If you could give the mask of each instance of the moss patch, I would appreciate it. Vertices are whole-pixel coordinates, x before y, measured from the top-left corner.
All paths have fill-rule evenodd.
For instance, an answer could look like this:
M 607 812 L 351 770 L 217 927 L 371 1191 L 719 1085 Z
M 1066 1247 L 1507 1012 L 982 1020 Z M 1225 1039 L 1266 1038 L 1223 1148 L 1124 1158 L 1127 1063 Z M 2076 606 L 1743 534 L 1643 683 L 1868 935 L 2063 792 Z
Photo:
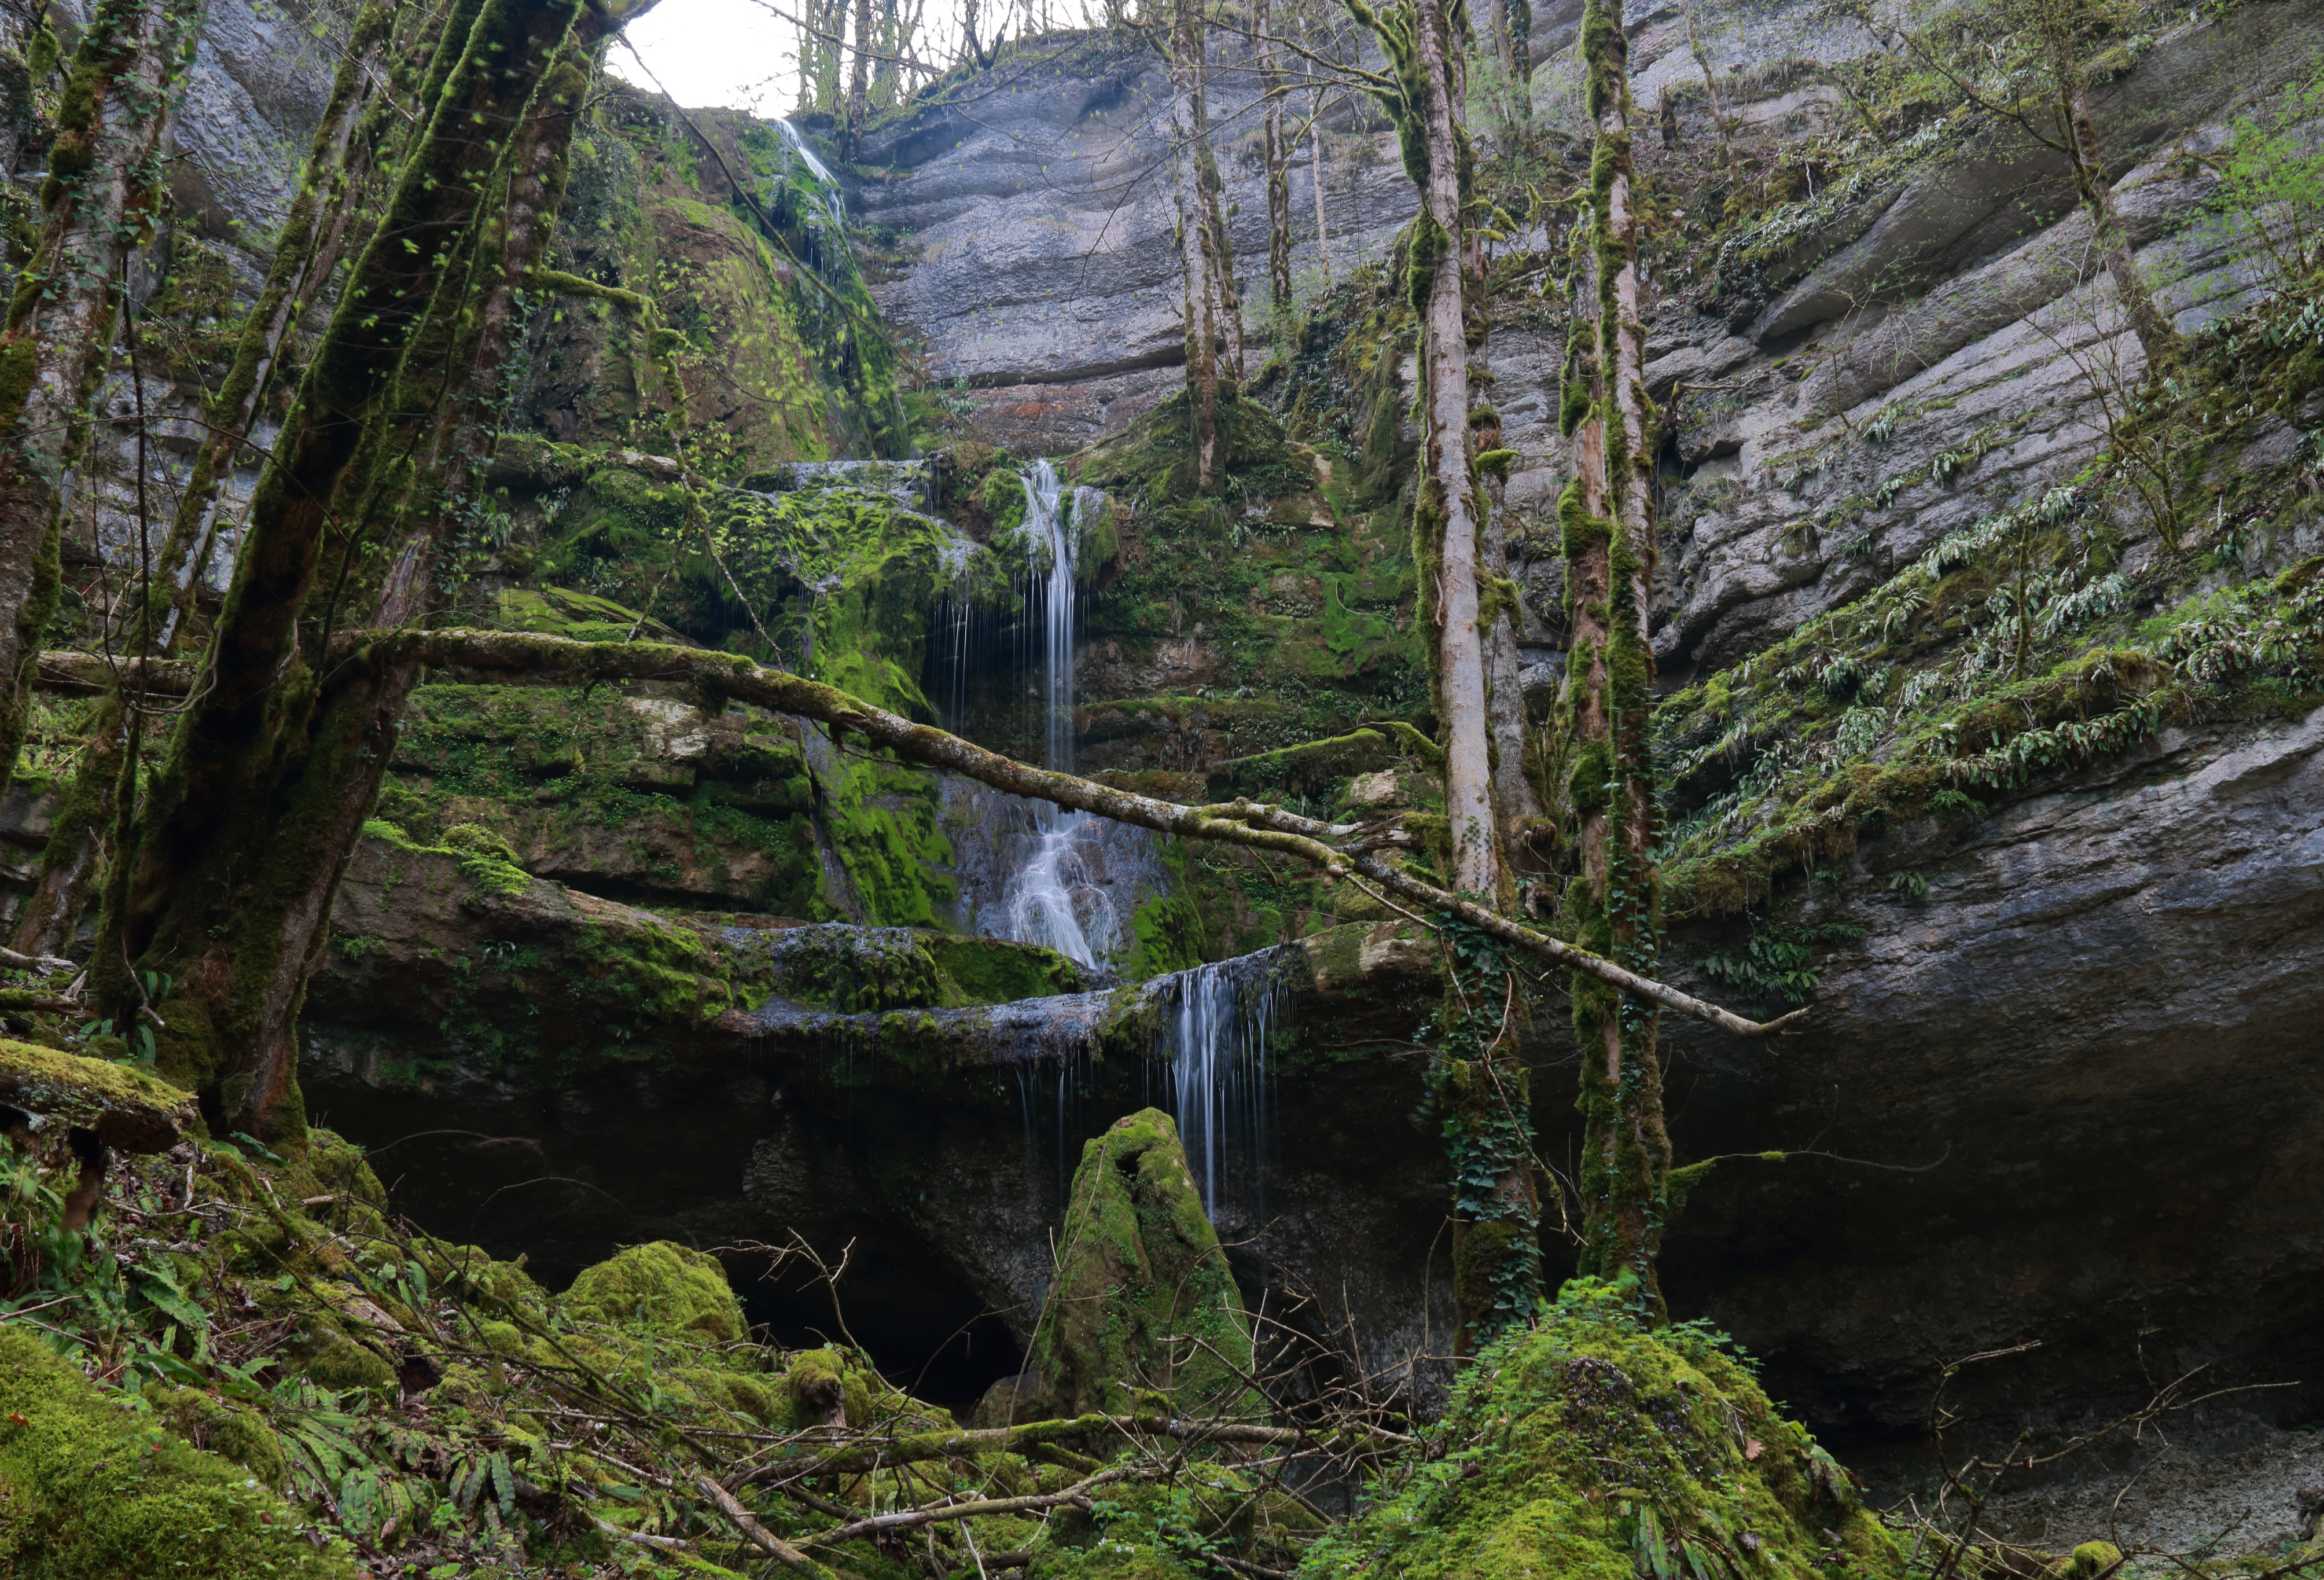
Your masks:
M 1709 1335 L 1690 1326 L 1649 1331 L 1634 1317 L 1627 1289 L 1578 1280 L 1542 1318 L 1489 1345 L 1460 1377 L 1449 1410 L 1374 1492 L 1360 1517 L 1312 1548 L 1299 1571 L 1304 1580 L 1372 1575 L 1531 1575 L 1634 1580 L 1637 1575 L 1770 1575 L 1794 1580 L 1903 1580 L 1904 1549 L 1858 1503 L 1854 1481 L 1800 1428 L 1777 1413 L 1747 1368 Z
M 353 1580 L 357 1572 L 340 1542 L 319 1551 L 307 1541 L 300 1518 L 250 1470 L 181 1441 L 150 1415 L 134 1413 L 137 1400 L 107 1395 L 23 1331 L 0 1327 L 0 1569 L 34 1580 L 91 1580 L 117 1575 L 166 1574 L 198 1580 L 238 1580 L 258 1575 Z

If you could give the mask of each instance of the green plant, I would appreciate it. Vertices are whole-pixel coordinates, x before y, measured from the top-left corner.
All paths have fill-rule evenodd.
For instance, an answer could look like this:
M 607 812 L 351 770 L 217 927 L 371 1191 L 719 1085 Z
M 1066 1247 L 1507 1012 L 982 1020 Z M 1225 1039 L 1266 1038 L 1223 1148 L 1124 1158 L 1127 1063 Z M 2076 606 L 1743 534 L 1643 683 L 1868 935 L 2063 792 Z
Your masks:
M 1860 941 L 1867 934 L 1865 929 L 1846 923 L 1774 924 L 1755 919 L 1741 947 L 1706 955 L 1701 965 L 1708 974 L 1757 1000 L 1799 1005 L 1811 1001 L 1821 980 L 1821 968 L 1816 958 L 1817 948 Z

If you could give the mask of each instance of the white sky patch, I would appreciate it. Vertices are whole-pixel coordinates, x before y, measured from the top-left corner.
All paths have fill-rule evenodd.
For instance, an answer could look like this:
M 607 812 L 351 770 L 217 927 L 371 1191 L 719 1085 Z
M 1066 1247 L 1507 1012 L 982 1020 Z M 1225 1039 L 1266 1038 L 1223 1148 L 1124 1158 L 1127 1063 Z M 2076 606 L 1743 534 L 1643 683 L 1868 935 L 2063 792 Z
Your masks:
M 682 107 L 736 107 L 767 118 L 787 115 L 798 106 L 798 69 L 794 31 L 753 0 L 665 0 L 628 29 L 625 35 L 636 56 L 617 41 L 607 55 L 609 71 L 650 92 L 655 79 Z M 639 57 L 652 74 L 639 69 Z

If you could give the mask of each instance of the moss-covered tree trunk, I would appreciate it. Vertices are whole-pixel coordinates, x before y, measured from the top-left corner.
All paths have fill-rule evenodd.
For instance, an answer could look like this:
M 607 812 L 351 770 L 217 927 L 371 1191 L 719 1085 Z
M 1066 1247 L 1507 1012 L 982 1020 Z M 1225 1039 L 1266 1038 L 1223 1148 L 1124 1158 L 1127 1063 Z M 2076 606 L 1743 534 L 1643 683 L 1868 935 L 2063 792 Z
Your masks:
M 1496 815 L 1512 880 L 1527 870 L 1536 874 L 1542 870 L 1527 838 L 1540 825 L 1545 811 L 1530 774 L 1536 755 L 1532 728 L 1526 714 L 1521 677 L 1519 593 L 1508 571 L 1508 515 L 1503 498 L 1505 473 L 1498 467 L 1483 476 L 1479 556 L 1485 596 L 1484 663 Z
M 34 668 L 61 588 L 60 540 L 70 473 L 87 442 L 90 403 L 109 364 L 124 264 L 164 188 L 159 155 L 171 99 L 201 17 L 199 0 L 101 0 L 82 35 L 67 79 L 41 199 L 42 226 L 0 331 L 0 787 L 11 779 L 25 730 Z
M 1505 899 L 1506 869 L 1493 795 L 1491 735 L 1485 674 L 1481 509 L 1471 427 L 1466 289 L 1471 246 L 1467 215 L 1473 165 L 1463 124 L 1460 46 L 1452 14 L 1459 0 L 1415 0 L 1411 37 L 1418 93 L 1411 96 L 1425 165 L 1419 173 L 1424 208 L 1413 226 L 1410 268 L 1422 322 L 1423 469 L 1415 529 L 1430 591 L 1435 654 L 1435 700 L 1443 744 L 1453 886 L 1494 903 Z
M 1580 870 L 1564 892 L 1574 941 L 1647 975 L 1656 966 L 1660 880 L 1654 853 L 1658 827 L 1648 722 L 1655 663 L 1646 624 L 1655 550 L 1648 403 L 1643 374 L 1644 330 L 1639 313 L 1626 46 L 1619 0 L 1589 0 L 1582 25 L 1588 110 L 1595 130 L 1583 277 L 1587 284 L 1564 413 L 1578 421 L 1573 480 L 1561 504 L 1572 636 L 1564 700 L 1570 802 L 1577 819 Z M 1585 1129 L 1579 1184 L 1585 1221 L 1582 1271 L 1610 1280 L 1634 1280 L 1649 1310 L 1662 1313 L 1655 1266 L 1663 1224 L 1670 1155 L 1655 1041 L 1659 1015 L 1655 1003 L 1577 975 L 1572 985 Z
M 464 38 L 446 42 L 453 62 L 375 234 L 364 249 L 302 383 L 295 410 L 254 493 L 234 584 L 204 667 L 207 688 L 181 722 L 143 818 L 124 903 L 106 920 L 118 947 L 100 940 L 97 988 L 117 1013 L 134 1009 L 135 984 L 110 960 L 115 953 L 173 977 L 161 1048 L 168 1068 L 206 1093 L 214 1112 L 259 1133 L 290 1138 L 302 1127 L 295 1076 L 295 1018 L 309 967 L 324 938 L 337 872 L 356 836 L 381 771 L 409 676 L 374 670 L 347 693 L 324 699 L 307 633 L 319 642 L 324 606 L 310 608 L 341 510 L 375 498 L 372 479 L 351 472 L 384 462 L 375 435 L 399 419 L 397 393 L 429 370 L 409 366 L 407 353 L 443 349 L 453 316 L 482 331 L 491 317 L 490 282 L 478 300 L 462 259 L 501 263 L 498 199 L 515 198 L 540 126 L 570 132 L 570 112 L 528 121 L 527 112 L 572 32 L 581 0 L 487 0 Z M 349 597 L 341 569 L 352 564 L 374 602 L 392 582 L 400 548 L 339 540 L 324 604 L 335 614 Z M 465 329 L 447 342 L 476 344 Z M 488 226 L 496 245 L 477 245 Z
M 873 8 L 872 0 L 857 0 L 853 9 L 854 47 L 844 119 L 844 150 L 851 160 L 860 156 L 864 124 L 868 117 L 872 55 Z
M 244 445 L 280 357 L 282 342 L 335 269 L 357 207 L 355 189 L 374 145 L 355 136 L 374 85 L 396 13 L 375 0 L 358 14 L 310 149 L 300 190 L 287 217 L 257 301 L 244 322 L 226 377 L 206 405 L 205 427 L 168 536 L 156 562 L 157 583 L 141 589 L 156 631 L 153 651 L 166 656 L 184 636 L 215 542 L 220 492 Z M 126 726 L 120 694 L 111 693 L 99 707 L 72 790 L 47 842 L 34 887 L 18 918 L 14 947 L 32 954 L 62 955 L 88 903 L 115 816 L 114 799 Z
M 1382 14 L 1350 0 L 1350 11 L 1381 39 L 1394 71 L 1393 88 L 1376 89 L 1397 121 L 1406 168 L 1423 195 L 1408 241 L 1408 283 L 1421 322 L 1423 460 L 1413 529 L 1434 653 L 1434 698 L 1442 743 L 1453 887 L 1494 907 L 1512 897 L 1495 785 L 1492 714 L 1487 677 L 1489 568 L 1471 407 L 1469 281 L 1477 270 L 1478 248 L 1468 220 L 1473 163 L 1464 124 L 1459 0 L 1411 0 Z M 1468 1354 L 1504 1325 L 1530 1314 L 1539 1289 L 1537 1187 L 1532 1159 L 1529 1088 L 1516 1041 L 1523 1007 L 1492 944 L 1472 948 L 1461 932 L 1445 933 L 1445 1000 L 1434 1026 L 1430 1099 L 1443 1115 L 1454 1185 L 1456 1348 Z M 1516 697 L 1513 650 L 1508 698 Z

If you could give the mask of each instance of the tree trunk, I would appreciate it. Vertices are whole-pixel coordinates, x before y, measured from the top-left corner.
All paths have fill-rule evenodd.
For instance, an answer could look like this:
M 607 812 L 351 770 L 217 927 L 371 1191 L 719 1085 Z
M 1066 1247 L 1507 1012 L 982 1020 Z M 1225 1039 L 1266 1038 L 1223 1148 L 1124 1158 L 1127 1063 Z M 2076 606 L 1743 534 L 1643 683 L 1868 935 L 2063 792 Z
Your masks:
M 106 844 L 113 834 L 115 813 L 115 790 L 119 781 L 126 721 L 117 694 L 108 692 L 100 701 L 86 750 L 77 766 L 71 787 L 56 818 L 35 883 L 19 914 L 11 947 L 25 956 L 65 956 L 100 873 Z
M 1513 78 L 1513 112 L 1519 121 L 1530 121 L 1532 107 L 1530 84 L 1532 60 L 1530 39 L 1532 14 L 1530 0 L 1507 0 L 1510 68 Z
M 857 0 L 854 8 L 854 47 L 845 117 L 844 152 L 849 160 L 859 158 L 864 123 L 868 115 L 872 17 L 872 0 Z
M 1259 83 L 1265 100 L 1263 150 L 1269 224 L 1270 319 L 1273 339 L 1280 355 L 1289 356 L 1294 330 L 1291 263 L 1291 212 L 1288 164 L 1289 153 L 1283 138 L 1283 106 L 1268 0 L 1258 0 L 1256 25 L 1259 35 Z
M 1653 853 L 1658 830 L 1648 726 L 1654 663 L 1646 625 L 1655 541 L 1631 176 L 1627 53 L 1619 0 L 1589 0 L 1582 26 L 1589 109 L 1597 136 L 1591 168 L 1591 283 L 1596 341 L 1572 375 L 1583 381 L 1589 401 L 1574 449 L 1575 479 L 1561 504 L 1572 634 L 1566 690 L 1571 800 L 1579 824 L 1581 872 L 1565 891 L 1569 921 L 1585 945 L 1650 974 L 1655 961 L 1660 878 Z M 1671 1153 L 1663 1115 L 1655 1003 L 1576 975 L 1572 994 L 1582 1056 L 1581 1106 L 1586 1123 L 1579 1185 L 1584 1215 L 1582 1273 L 1635 1284 L 1648 1312 L 1663 1317 L 1656 1270 Z
M 0 789 L 12 778 L 25 727 L 37 654 L 61 589 L 60 537 L 70 473 L 87 442 L 89 406 L 109 363 L 123 269 L 163 188 L 158 153 L 180 70 L 200 20 L 198 0 L 103 0 L 83 32 L 71 66 L 41 200 L 46 217 L 0 333 Z
M 2059 99 L 2058 114 L 2079 195 L 2092 221 L 2095 237 L 2124 310 L 2150 369 L 2160 368 L 2174 358 L 2181 338 L 2157 304 L 2136 263 L 2107 174 L 2088 98 L 2084 76 L 2065 9 L 2055 5 L 2043 8 L 2044 36 Z
M 170 972 L 174 983 L 161 1048 L 173 1074 L 209 1094 L 217 1108 L 259 1133 L 294 1138 L 300 1128 L 291 1030 L 309 965 L 325 933 L 330 895 L 369 800 L 354 807 L 349 790 L 384 766 L 383 726 L 401 701 L 391 676 L 368 683 L 374 707 L 340 698 L 318 710 L 317 674 L 301 652 L 301 629 L 337 505 L 370 494 L 370 479 L 349 474 L 376 429 L 395 420 L 396 389 L 435 370 L 405 367 L 407 350 L 440 342 L 429 320 L 432 307 L 489 309 L 489 302 L 442 301 L 455 260 L 477 255 L 471 238 L 493 217 L 483 207 L 527 143 L 526 110 L 573 30 L 581 0 L 487 0 L 458 51 L 377 233 L 365 248 L 306 374 L 297 405 L 254 493 L 235 578 L 204 668 L 205 688 L 181 722 L 143 818 L 125 903 L 109 913 L 96 966 L 100 1003 L 120 1006 L 133 990 L 114 955 Z M 544 118 L 569 136 L 571 113 Z
M 1194 67 L 1192 102 L 1196 174 L 1205 226 L 1205 255 L 1213 278 L 1213 294 L 1217 304 L 1215 328 L 1223 378 L 1239 385 L 1244 373 L 1244 348 L 1239 292 L 1234 280 L 1231 239 L 1224 210 L 1223 186 L 1209 133 L 1207 105 L 1208 77 L 1206 47 L 1201 7 L 1194 6 Z
M 1328 238 L 1325 196 L 1325 159 L 1321 115 L 1326 93 L 1319 89 L 1314 115 L 1310 124 L 1311 175 L 1315 217 L 1318 254 L 1323 289 L 1329 290 L 1332 273 Z
M 1480 614 L 1480 510 L 1470 431 L 1465 300 L 1467 148 L 1461 134 L 1457 42 L 1452 38 L 1442 0 L 1416 0 L 1414 40 L 1423 88 L 1417 109 L 1426 158 L 1421 216 L 1415 221 L 1411 268 L 1424 279 L 1422 373 L 1425 430 L 1416 538 L 1426 549 L 1423 576 L 1430 584 L 1437 651 L 1436 703 L 1446 756 L 1445 783 L 1454 888 L 1494 901 L 1500 897 L 1506 877 L 1494 808 Z
M 161 560 L 168 605 L 157 646 L 165 654 L 173 647 L 189 614 L 214 542 L 218 491 L 235 466 L 278 365 L 282 342 L 336 269 L 357 202 L 355 187 L 373 151 L 355 141 L 394 17 L 393 8 L 372 0 L 357 16 L 321 122 L 312 140 L 300 188 L 281 231 L 261 295 L 243 328 L 227 375 L 205 409 L 206 427 Z
M 1523 698 L 1518 636 L 1522 613 L 1508 563 L 1508 514 L 1502 498 L 1504 481 L 1498 471 L 1485 477 L 1479 560 L 1486 584 L 1492 591 L 1484 642 L 1488 716 L 1493 747 L 1493 779 L 1495 808 L 1505 852 L 1514 871 L 1529 857 L 1525 833 L 1542 819 L 1545 811 L 1527 772 L 1531 756 L 1531 732 Z
M 1184 325 L 1191 442 L 1195 454 L 1196 492 L 1208 494 L 1217 487 L 1219 379 L 1222 303 L 1218 300 L 1198 151 L 1200 88 L 1204 45 L 1202 15 L 1194 0 L 1179 0 L 1169 61 L 1173 173 L 1184 286 Z

